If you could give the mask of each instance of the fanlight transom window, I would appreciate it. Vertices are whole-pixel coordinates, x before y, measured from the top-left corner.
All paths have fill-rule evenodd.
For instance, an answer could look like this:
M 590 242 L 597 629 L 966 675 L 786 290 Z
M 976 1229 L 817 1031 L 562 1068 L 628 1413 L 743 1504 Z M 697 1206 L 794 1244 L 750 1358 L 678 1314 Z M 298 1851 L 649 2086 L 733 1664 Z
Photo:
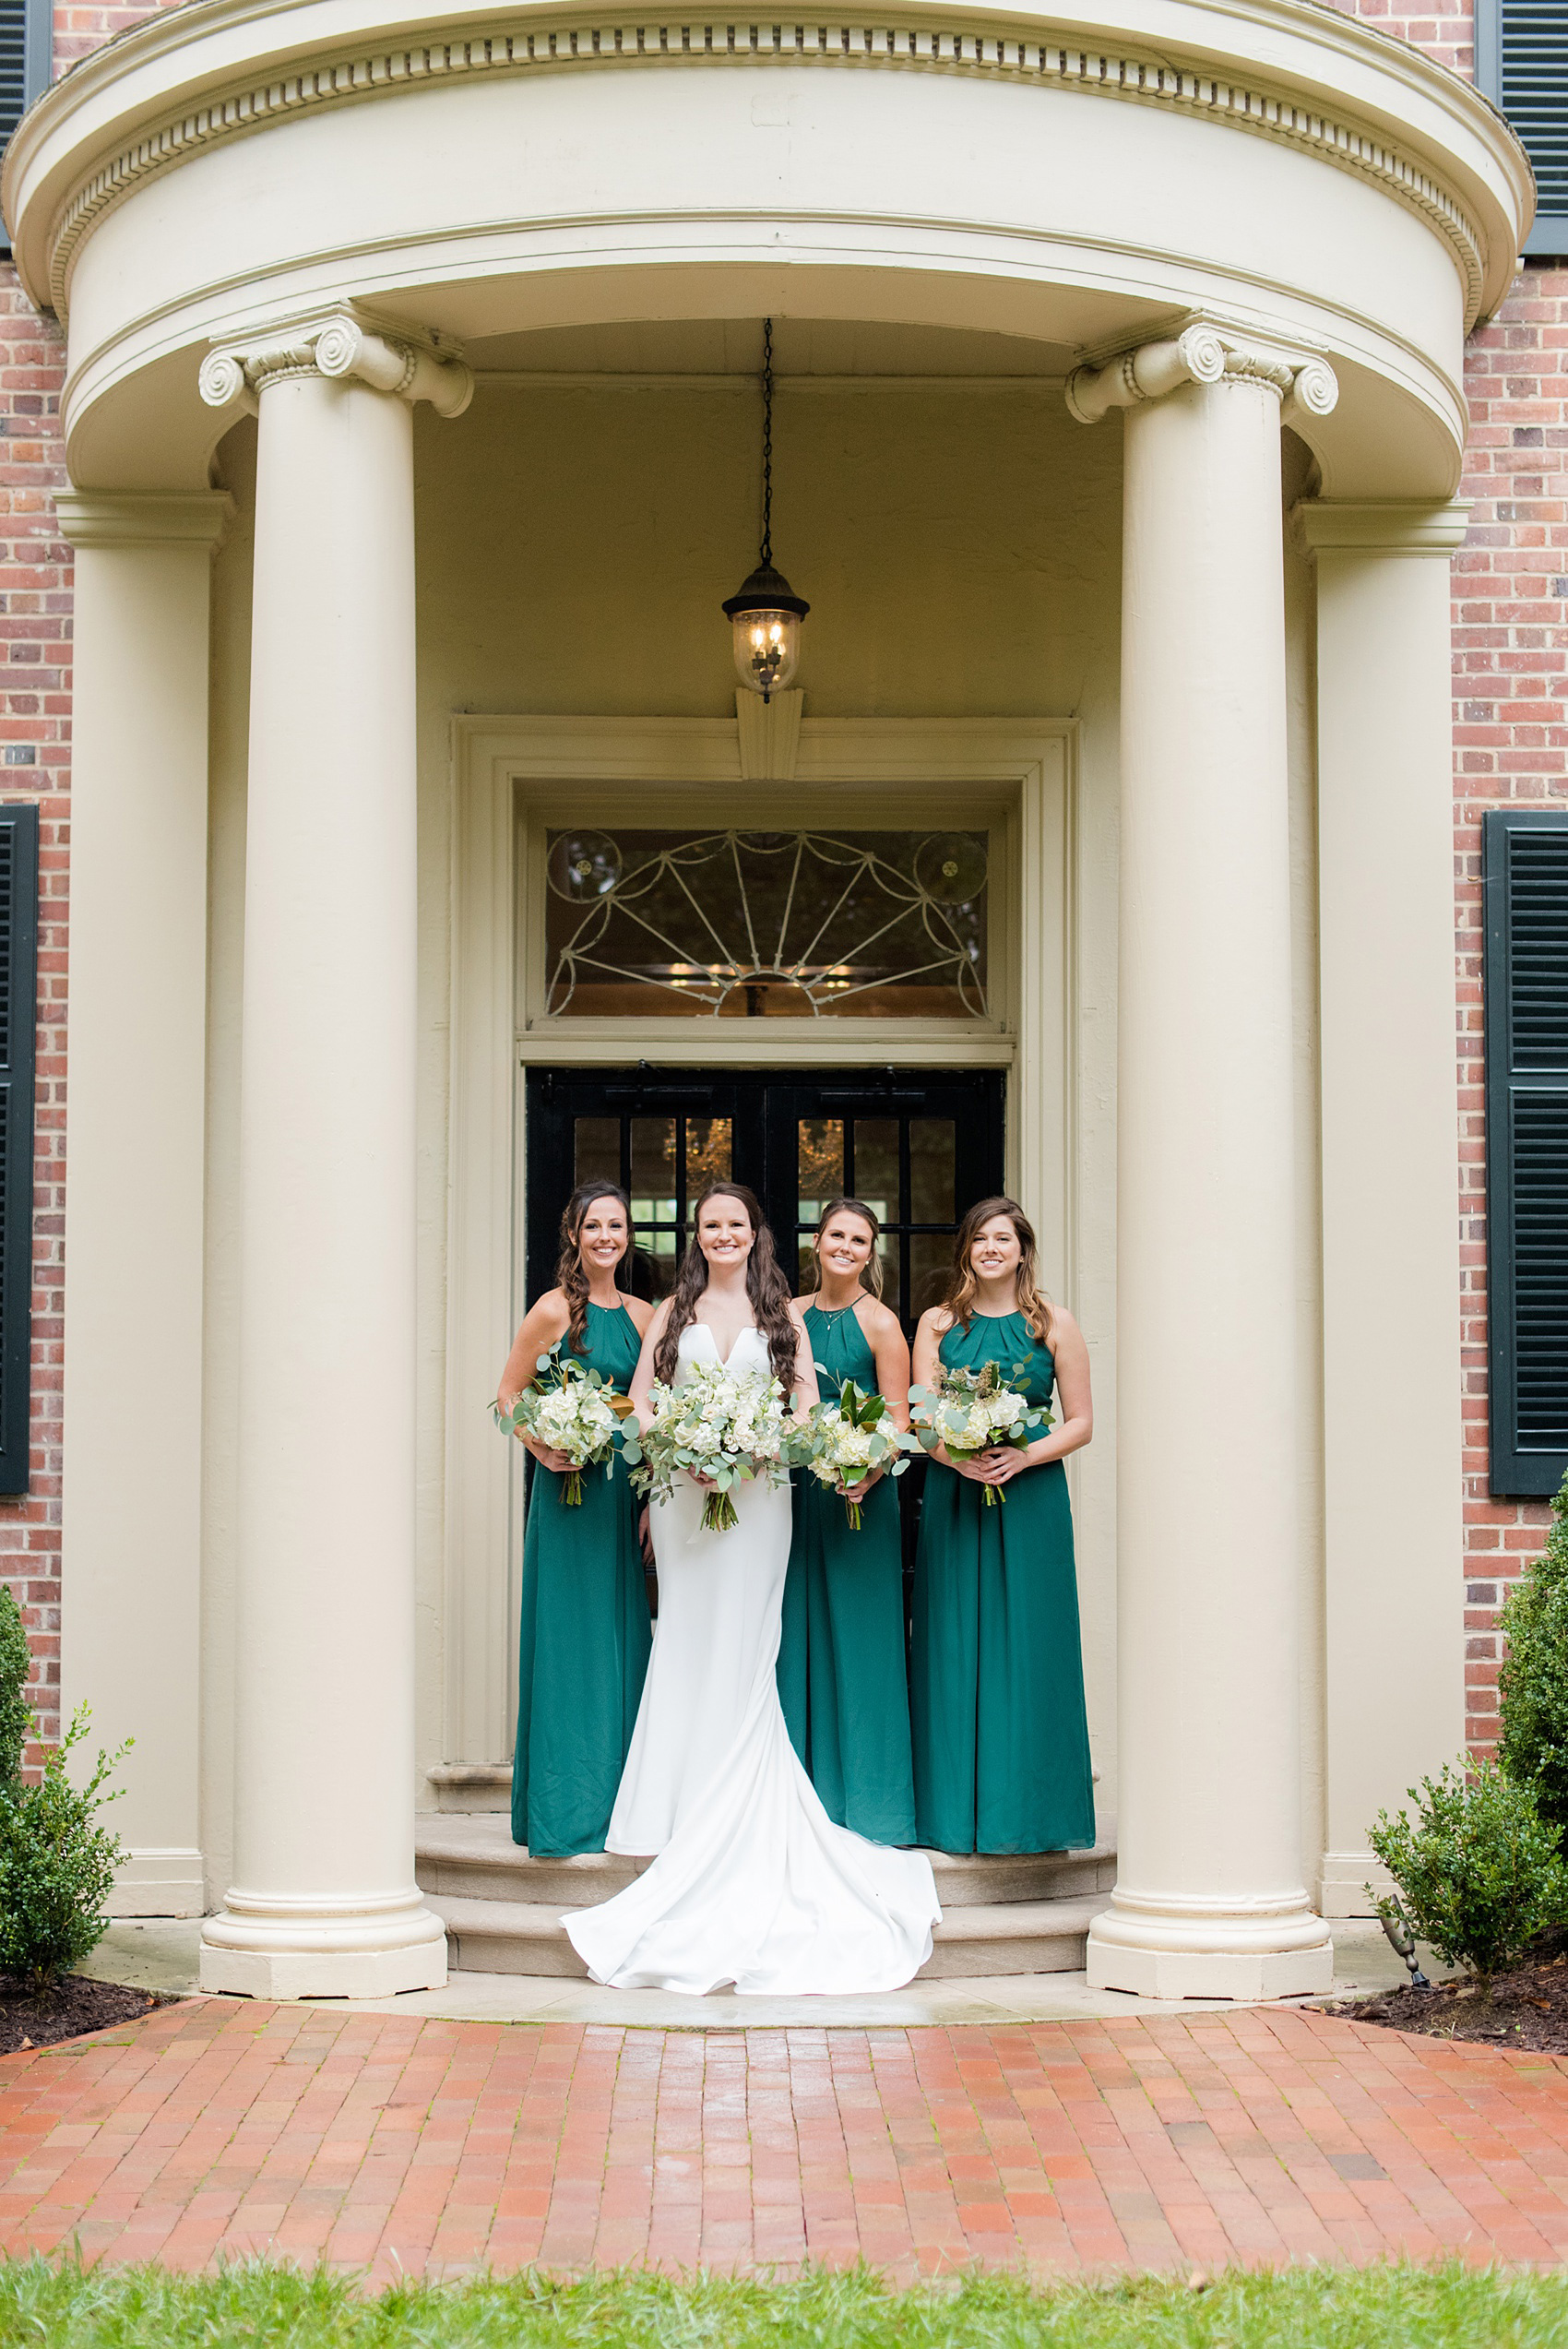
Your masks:
M 972 1020 L 987 1015 L 987 888 L 990 837 L 985 830 L 552 830 L 546 841 L 548 1011 L 576 1016 L 859 1017 Z

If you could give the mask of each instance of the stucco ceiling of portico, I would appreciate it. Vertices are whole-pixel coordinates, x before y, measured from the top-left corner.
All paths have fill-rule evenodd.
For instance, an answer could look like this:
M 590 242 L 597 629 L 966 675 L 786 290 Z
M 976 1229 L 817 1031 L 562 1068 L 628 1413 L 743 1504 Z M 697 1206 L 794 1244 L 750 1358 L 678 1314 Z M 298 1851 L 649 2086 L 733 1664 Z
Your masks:
M 71 314 L 67 443 L 76 479 L 177 487 L 201 477 L 216 424 L 195 399 L 194 370 L 208 344 L 343 299 L 464 340 L 482 372 L 563 365 L 541 338 L 583 336 L 580 373 L 617 372 L 590 338 L 707 320 L 711 347 L 766 311 L 796 321 L 813 349 L 797 374 L 1052 374 L 1184 311 L 1218 311 L 1330 352 L 1347 394 L 1318 453 L 1344 494 L 1418 494 L 1448 486 L 1463 434 L 1459 338 L 1508 284 L 1529 189 L 1516 145 L 1472 90 L 1418 55 L 1301 0 L 1085 0 L 1068 26 L 1017 9 L 947 12 L 921 1 L 882 24 L 599 24 L 581 10 L 516 8 L 504 23 L 436 0 L 413 19 L 370 0 L 189 0 L 94 54 L 31 112 L 6 160 L 5 197 L 29 290 Z M 948 336 L 946 359 L 874 361 L 866 336 Z

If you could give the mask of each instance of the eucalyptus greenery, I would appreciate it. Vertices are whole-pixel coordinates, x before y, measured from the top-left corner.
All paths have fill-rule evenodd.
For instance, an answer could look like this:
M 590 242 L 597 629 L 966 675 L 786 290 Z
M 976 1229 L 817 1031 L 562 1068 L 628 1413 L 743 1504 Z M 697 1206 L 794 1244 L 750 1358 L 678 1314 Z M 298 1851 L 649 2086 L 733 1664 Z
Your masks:
M 1541 1817 L 1531 1786 L 1513 1781 L 1490 1759 L 1472 1769 L 1462 1759 L 1408 1790 L 1409 1806 L 1392 1817 L 1383 1810 L 1368 1836 L 1372 1851 L 1395 1879 L 1410 1928 L 1448 1963 L 1463 1965 L 1485 1982 L 1500 1966 L 1519 1956 L 1544 1928 L 1568 1916 L 1568 1873 L 1560 1855 L 1561 1829 Z M 1393 1902 L 1379 1901 L 1379 1914 L 1394 1914 Z

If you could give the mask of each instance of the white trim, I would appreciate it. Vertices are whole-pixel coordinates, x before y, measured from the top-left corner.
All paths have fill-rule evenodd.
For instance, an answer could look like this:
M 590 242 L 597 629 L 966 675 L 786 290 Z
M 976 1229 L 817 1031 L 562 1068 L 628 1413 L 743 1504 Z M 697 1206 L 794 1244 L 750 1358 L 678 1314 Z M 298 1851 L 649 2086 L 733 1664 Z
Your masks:
M 444 1761 L 499 1762 L 511 1749 L 517 1544 L 510 1449 L 498 1441 L 482 1408 L 523 1306 L 522 1067 L 527 1065 L 757 1065 L 755 1024 L 706 1018 L 637 1022 L 530 1018 L 521 982 L 542 907 L 542 878 L 524 872 L 521 835 L 565 787 L 590 787 L 607 813 L 658 785 L 660 819 L 742 788 L 737 720 L 455 717 L 452 725 L 454 782 L 445 1541 Z M 1002 883 L 992 909 L 991 979 L 997 1016 L 984 1023 L 836 1019 L 766 1022 L 766 1065 L 1003 1066 L 1015 1075 L 1008 1112 L 1008 1172 L 1033 1210 L 1057 1292 L 1071 1305 L 1077 1280 L 1074 1199 L 1076 723 L 1069 719 L 804 720 L 794 785 L 746 785 L 746 805 L 776 793 L 798 812 L 821 805 L 840 823 L 956 789 L 966 812 L 982 804 L 1004 836 Z
M 204 1915 L 207 1909 L 204 1858 L 199 1849 L 181 1847 L 131 1847 L 118 1870 L 104 1905 L 107 1915 L 117 1918 L 161 1916 L 184 1917 Z

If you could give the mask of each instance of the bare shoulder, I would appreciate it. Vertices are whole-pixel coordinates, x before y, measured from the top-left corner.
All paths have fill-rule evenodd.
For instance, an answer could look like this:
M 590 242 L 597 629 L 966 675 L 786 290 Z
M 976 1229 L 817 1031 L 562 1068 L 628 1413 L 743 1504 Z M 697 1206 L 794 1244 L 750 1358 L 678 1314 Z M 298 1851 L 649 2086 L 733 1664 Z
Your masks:
M 568 1301 L 563 1289 L 557 1286 L 542 1293 L 530 1308 L 526 1319 L 541 1331 L 548 1330 L 558 1336 L 566 1330 L 570 1318 Z
M 879 1300 L 867 1295 L 856 1301 L 855 1310 L 863 1330 L 872 1338 L 901 1334 L 901 1325 L 891 1308 Z
M 944 1305 L 929 1307 L 921 1317 L 918 1326 L 918 1333 L 938 1338 L 945 1334 L 953 1326 L 953 1316 Z
M 1086 1343 L 1080 1327 L 1073 1315 L 1064 1306 L 1053 1305 L 1050 1307 L 1049 1325 L 1049 1342 L 1053 1352 L 1059 1352 L 1064 1347 L 1087 1353 Z
M 804 1302 L 798 1298 L 790 1298 L 788 1302 L 788 1311 L 792 1321 L 802 1330 L 805 1330 L 804 1314 Z
M 645 1338 L 656 1314 L 656 1308 L 650 1301 L 627 1294 L 624 1299 L 624 1308 L 630 1316 L 639 1336 Z
M 661 1334 L 670 1318 L 672 1300 L 667 1296 L 653 1308 L 649 1319 L 644 1326 L 643 1333 L 645 1337 L 651 1332 Z

